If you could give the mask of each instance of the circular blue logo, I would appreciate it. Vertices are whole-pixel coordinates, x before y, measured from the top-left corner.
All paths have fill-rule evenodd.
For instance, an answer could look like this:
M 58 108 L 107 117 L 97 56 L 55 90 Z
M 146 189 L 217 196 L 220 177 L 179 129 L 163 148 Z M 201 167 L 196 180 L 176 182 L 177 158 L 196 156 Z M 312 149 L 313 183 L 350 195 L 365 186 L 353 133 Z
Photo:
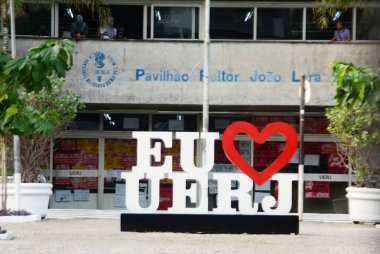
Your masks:
M 109 55 L 107 55 L 100 51 L 98 51 L 89 56 L 85 59 L 82 65 L 82 76 L 85 83 L 93 87 L 98 88 L 102 88 L 110 86 L 116 79 L 118 72 L 118 68 L 116 63 L 114 59 Z

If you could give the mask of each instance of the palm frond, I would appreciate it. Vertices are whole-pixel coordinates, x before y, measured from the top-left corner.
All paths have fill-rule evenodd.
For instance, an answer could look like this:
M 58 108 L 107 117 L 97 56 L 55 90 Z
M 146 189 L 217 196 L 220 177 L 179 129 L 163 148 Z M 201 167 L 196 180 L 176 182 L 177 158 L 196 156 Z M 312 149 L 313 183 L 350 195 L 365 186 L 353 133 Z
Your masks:
M 91 11 L 92 13 L 97 14 L 99 18 L 100 26 L 104 26 L 108 23 L 108 19 L 110 15 L 110 10 L 108 4 L 105 0 L 41 0 L 36 2 L 36 4 L 41 4 L 52 3 L 50 4 L 63 3 L 68 4 L 80 8 L 84 7 Z M 21 0 L 15 0 L 15 14 L 20 16 L 23 12 L 23 1 Z M 6 14 L 7 12 L 8 6 L 7 4 L 8 0 L 0 0 L 0 8 L 2 9 L 6 8 Z
M 355 5 L 362 1 L 363 0 L 322 0 L 320 6 L 313 8 L 314 19 L 314 23 L 321 29 L 325 29 L 328 28 L 331 22 L 336 14 L 337 11 L 347 11 L 347 9 L 351 6 Z
M 100 26 L 106 26 L 108 23 L 108 18 L 111 16 L 110 11 L 108 4 L 105 0 L 48 0 L 48 2 L 55 3 L 63 3 L 67 4 L 72 5 L 79 8 L 85 7 L 86 8 L 90 11 L 95 14 L 98 14 Z

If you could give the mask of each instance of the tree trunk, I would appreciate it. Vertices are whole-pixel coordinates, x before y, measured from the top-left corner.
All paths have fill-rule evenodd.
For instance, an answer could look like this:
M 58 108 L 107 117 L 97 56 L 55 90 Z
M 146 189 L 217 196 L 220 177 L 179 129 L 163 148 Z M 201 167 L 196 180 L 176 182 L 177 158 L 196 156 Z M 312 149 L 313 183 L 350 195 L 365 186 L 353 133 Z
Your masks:
M 1 136 L 0 139 L 1 155 L 0 162 L 2 175 L 1 182 L 2 193 L 1 198 L 2 206 L 1 206 L 3 210 L 6 210 L 7 196 L 7 187 L 6 189 L 7 181 L 7 174 L 6 151 L 6 140 L 5 136 Z
M 8 28 L 8 10 L 7 1 L 3 1 L 1 8 L 2 13 L 1 14 L 2 19 L 3 23 L 3 42 L 2 49 L 4 52 L 8 52 L 9 50 L 9 46 L 8 41 L 9 43 Z

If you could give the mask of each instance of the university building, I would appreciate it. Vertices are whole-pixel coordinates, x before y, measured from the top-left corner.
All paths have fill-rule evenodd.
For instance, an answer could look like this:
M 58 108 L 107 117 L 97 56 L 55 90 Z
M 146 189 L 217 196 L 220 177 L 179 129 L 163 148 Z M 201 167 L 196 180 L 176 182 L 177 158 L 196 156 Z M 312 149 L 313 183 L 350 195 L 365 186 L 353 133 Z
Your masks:
M 49 37 L 65 38 L 76 15 L 81 13 L 89 27 L 87 40 L 75 41 L 74 65 L 67 77 L 65 87 L 76 92 L 86 104 L 86 109 L 80 113 L 62 137 L 55 139 L 51 152 L 50 169 L 46 172 L 54 184 L 50 208 L 103 209 L 123 209 L 125 200 L 124 183 L 120 175 L 136 164 L 136 140 L 132 139 L 132 131 L 200 132 L 202 124 L 202 106 L 204 1 L 155 1 L 109 0 L 117 31 L 125 32 L 115 40 L 99 40 L 99 18 L 84 8 L 80 9 L 64 4 L 45 4 L 25 3 L 23 14 L 16 19 L 17 51 L 19 55 Z M 380 3 L 364 4 L 336 15 L 351 32 L 352 41 L 348 43 L 333 43 L 334 25 L 325 30 L 319 30 L 313 22 L 313 7 L 316 1 L 211 1 L 210 34 L 211 39 L 210 88 L 210 112 L 209 131 L 222 133 L 227 126 L 236 121 L 244 121 L 255 124 L 260 130 L 269 122 L 280 121 L 289 123 L 298 130 L 299 122 L 299 91 L 301 74 L 306 74 L 311 85 L 311 95 L 306 107 L 305 134 L 305 213 L 347 213 L 345 189 L 349 184 L 349 176 L 332 137 L 326 129 L 328 123 L 324 113 L 326 108 L 333 105 L 335 88 L 332 84 L 332 70 L 328 67 L 332 61 L 339 60 L 374 67 L 378 66 L 377 54 L 380 50 Z M 242 134 L 234 143 L 244 158 L 258 169 L 265 169 L 283 149 L 283 136 L 273 136 L 266 144 L 258 145 Z M 225 156 L 219 140 L 215 144 L 215 164 L 213 172 L 237 172 Z M 252 193 L 252 199 L 259 204 L 266 195 L 276 195 L 278 185 L 273 181 L 261 186 L 256 186 Z M 160 209 L 166 210 L 172 203 L 172 187 L 170 178 L 161 181 Z M 172 149 L 163 149 L 162 156 L 173 155 L 173 170 L 180 171 L 180 144 L 175 140 Z M 141 180 L 140 199 L 141 204 L 149 202 L 148 182 Z M 214 205 L 218 190 L 214 182 L 209 182 L 210 210 Z M 282 173 L 297 173 L 298 157 L 294 156 Z M 297 182 L 293 187 L 293 212 L 297 211 Z M 200 149 L 195 143 L 194 161 L 199 161 Z M 163 162 L 152 162 L 157 165 Z

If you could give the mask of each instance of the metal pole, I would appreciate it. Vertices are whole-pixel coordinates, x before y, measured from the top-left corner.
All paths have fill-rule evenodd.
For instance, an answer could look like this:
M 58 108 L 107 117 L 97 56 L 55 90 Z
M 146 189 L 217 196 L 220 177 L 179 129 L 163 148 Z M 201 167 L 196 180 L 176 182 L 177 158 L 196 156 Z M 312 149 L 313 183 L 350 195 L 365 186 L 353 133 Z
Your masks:
M 210 0 L 205 0 L 204 17 L 204 34 L 203 57 L 203 92 L 202 115 L 202 132 L 208 132 L 209 122 L 209 74 L 210 52 L 210 39 L 209 34 L 210 12 Z M 201 139 L 199 136 L 199 140 L 201 145 L 201 166 L 205 165 L 206 161 L 206 153 L 207 155 L 206 146 L 206 141 Z M 203 186 L 205 187 L 199 188 L 197 202 L 197 206 L 201 198 L 208 196 L 208 186 Z
M 204 50 L 203 55 L 204 59 L 203 68 L 203 99 L 202 122 L 202 132 L 208 132 L 209 120 L 209 74 L 210 52 L 210 39 L 209 34 L 210 12 L 210 0 L 205 0 L 205 4 L 204 27 Z M 202 152 L 205 153 L 205 149 L 202 149 Z
M 21 169 L 21 165 L 20 158 L 21 160 L 20 145 L 20 140 L 19 136 L 15 135 L 13 136 L 14 150 L 14 174 L 15 194 L 15 209 L 20 211 L 21 207 L 21 172 L 20 167 Z
M 14 142 L 14 173 L 15 195 L 15 200 L 16 204 L 15 207 L 18 211 L 21 207 L 21 173 L 20 152 L 20 140 L 19 136 L 15 135 L 14 136 L 13 138 Z M 16 58 L 16 40 L 15 35 L 16 37 L 15 24 L 14 2 L 14 0 L 10 0 L 9 3 L 10 20 L 11 34 L 11 54 L 12 58 Z
M 14 0 L 10 0 L 9 3 L 10 18 L 11 36 L 11 52 L 12 58 L 15 58 L 16 56 L 16 48 L 15 41 L 16 41 L 15 37 L 16 33 L 15 28 L 15 22 L 14 5 Z
M 304 128 L 305 106 L 305 77 L 303 74 L 301 77 L 301 89 L 300 112 L 299 133 L 299 157 L 298 178 L 298 208 L 299 220 L 303 222 L 303 215 L 304 193 Z

